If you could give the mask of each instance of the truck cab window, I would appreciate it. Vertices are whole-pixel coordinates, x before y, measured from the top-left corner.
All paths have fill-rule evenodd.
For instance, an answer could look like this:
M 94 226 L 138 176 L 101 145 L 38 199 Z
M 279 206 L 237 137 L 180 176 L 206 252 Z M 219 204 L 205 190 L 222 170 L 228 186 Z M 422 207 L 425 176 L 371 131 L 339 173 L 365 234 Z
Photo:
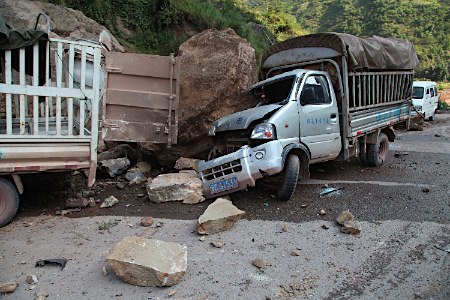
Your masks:
M 423 97 L 424 92 L 424 88 L 420 87 L 413 87 L 413 93 L 412 98 L 415 99 L 422 99 Z
M 314 75 L 307 78 L 302 90 L 300 97 L 300 101 L 302 105 L 312 105 L 329 104 L 331 103 L 331 99 L 329 91 L 329 88 L 326 77 L 321 75 Z
M 253 95 L 260 103 L 260 105 L 274 104 L 278 104 L 288 100 L 291 93 L 292 88 L 296 78 L 295 76 L 290 76 L 277 80 L 272 81 L 274 82 L 269 82 L 263 85 L 256 88 L 251 91 Z

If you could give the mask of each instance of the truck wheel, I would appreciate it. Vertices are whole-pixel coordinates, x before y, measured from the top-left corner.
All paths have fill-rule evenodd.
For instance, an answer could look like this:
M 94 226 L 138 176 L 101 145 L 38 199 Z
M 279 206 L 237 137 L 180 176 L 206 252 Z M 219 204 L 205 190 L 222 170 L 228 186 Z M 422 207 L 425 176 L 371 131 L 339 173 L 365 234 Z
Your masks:
M 435 116 L 435 111 L 433 111 L 432 115 L 428 117 L 428 119 L 429 121 L 433 121 Z
M 281 200 L 286 201 L 290 200 L 295 191 L 299 175 L 300 167 L 300 161 L 298 156 L 293 154 L 289 154 L 287 158 L 284 170 L 284 174 L 281 185 L 278 189 L 278 198 Z
M 361 165 L 366 166 L 368 165 L 367 152 L 364 151 L 364 143 L 362 143 L 360 142 L 358 146 L 359 146 L 359 150 L 358 155 L 359 161 Z
M 18 209 L 20 200 L 19 201 L 19 196 L 17 191 L 15 187 L 11 182 L 4 178 L 0 178 L 0 227 L 2 227 L 11 221 L 11 220 L 15 215 Z
M 389 146 L 389 141 L 387 135 L 383 133 L 382 132 L 379 136 L 376 144 L 368 144 L 367 147 L 367 155 L 368 163 L 369 165 L 377 167 L 382 165 L 386 159 L 388 154 Z

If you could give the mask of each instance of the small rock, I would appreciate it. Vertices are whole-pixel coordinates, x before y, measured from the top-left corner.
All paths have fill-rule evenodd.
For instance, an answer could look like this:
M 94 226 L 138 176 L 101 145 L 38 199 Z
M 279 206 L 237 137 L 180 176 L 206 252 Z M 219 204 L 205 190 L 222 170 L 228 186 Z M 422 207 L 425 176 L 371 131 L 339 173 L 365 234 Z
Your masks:
M 326 211 L 323 209 L 321 209 L 319 213 L 319 215 L 324 216 L 322 215 L 326 215 Z
M 285 225 L 284 223 L 282 229 L 283 231 L 284 232 L 288 232 L 289 230 L 288 226 L 285 222 Z
M 34 290 L 36 287 L 36 285 L 31 285 L 27 288 L 30 290 Z
M 113 196 L 109 196 L 111 197 L 106 198 L 102 204 L 101 204 L 100 208 L 106 208 L 111 207 L 118 203 L 119 201 L 118 199 Z
M 45 291 L 39 291 L 35 293 L 35 298 L 33 299 L 38 300 L 44 300 L 50 295 Z
M 348 211 L 350 210 L 346 210 L 341 212 L 336 220 L 339 225 L 344 226 L 344 223 L 348 221 L 353 221 L 354 219 L 354 217 L 351 212 Z
M 106 169 L 106 170 L 110 176 L 111 177 L 115 177 L 123 173 L 130 166 L 130 162 L 128 158 L 124 157 L 121 158 L 111 159 L 100 161 L 101 166 Z
M 39 281 L 38 280 L 36 275 L 28 275 L 26 278 L 26 282 L 29 284 L 35 284 Z
M 200 203 L 204 201 L 205 201 L 205 197 L 197 193 L 192 193 L 188 195 L 184 198 L 183 203 L 186 204 L 195 204 Z
M 100 199 L 96 199 L 95 201 L 96 203 L 100 203 L 102 201 Z
M 291 256 L 300 256 L 300 254 L 301 254 L 299 250 L 294 250 L 291 252 Z
M 199 217 L 197 231 L 201 234 L 211 234 L 223 231 L 229 230 L 245 213 L 244 211 L 240 210 L 232 204 L 232 202 L 219 197 L 216 201 L 209 205 L 203 214 Z
M 222 248 L 224 246 L 224 242 L 220 241 L 212 241 L 211 244 L 212 245 L 216 248 Z
M 174 168 L 178 170 L 198 170 L 199 159 L 195 159 L 180 157 L 176 162 Z
M 132 168 L 134 169 L 130 169 L 126 174 L 125 177 L 129 182 L 130 185 L 135 184 L 139 184 L 146 181 L 147 179 L 143 173 L 137 168 Z
M 428 187 L 424 187 L 422 190 L 422 192 L 427 193 L 431 192 L 430 191 L 430 188 Z
M 151 171 L 151 169 L 152 169 L 150 164 L 146 162 L 142 161 L 136 164 L 136 166 L 142 173 L 146 173 Z
M 82 196 L 85 198 L 87 198 L 92 197 L 96 195 L 96 191 L 94 190 L 85 190 L 82 192 Z
M 306 208 L 308 206 L 304 204 L 303 205 L 302 203 L 301 208 Z
M 123 182 L 118 182 L 116 185 L 116 187 L 120 189 L 124 189 L 125 185 Z
M 267 261 L 263 259 L 254 259 L 253 261 L 252 259 L 252 264 L 259 269 L 262 270 L 267 268 Z
M 153 218 L 151 217 L 143 217 L 141 220 L 141 225 L 145 227 L 147 227 L 151 226 L 154 222 Z
M 61 211 L 56 211 L 55 214 L 57 215 L 61 215 Z
M 150 239 L 134 236 L 130 236 L 117 243 L 107 260 L 119 278 L 130 284 L 140 286 L 172 286 L 178 283 L 186 272 L 187 266 L 187 250 L 186 246 L 174 243 L 170 243 L 154 239 Z
M 108 274 L 108 272 L 105 266 L 103 266 L 102 271 L 103 276 L 107 276 Z
M 360 233 L 361 231 L 361 229 L 352 221 L 346 221 L 341 228 L 341 232 L 347 234 L 356 235 Z
M 92 197 L 90 197 L 88 201 L 89 201 L 89 207 L 95 207 L 96 205 L 96 200 Z
M 71 212 L 68 210 L 61 210 L 60 215 L 63 216 L 67 215 Z
M 157 222 L 155 226 L 158 227 L 162 227 L 163 225 L 163 223 L 161 222 Z
M 321 227 L 324 229 L 329 229 L 329 226 L 325 224 L 324 223 Z
M 200 237 L 199 238 L 200 241 L 204 241 L 205 240 L 205 236 L 203 235 Z
M 441 135 L 439 134 L 435 134 L 435 137 L 441 137 Z
M 171 297 L 175 295 L 178 291 L 179 290 L 173 290 L 167 293 L 167 297 Z
M 68 198 L 66 201 L 66 207 L 69 208 L 84 208 L 88 206 L 89 205 L 89 201 L 85 198 L 81 197 L 83 198 Z
M 144 197 L 146 195 L 144 193 L 140 193 L 136 196 L 140 197 Z
M 13 280 L 11 281 L 0 285 L 0 294 L 3 293 L 13 293 L 15 291 L 18 286 L 18 285 L 15 280 Z
M 168 174 L 162 174 L 158 176 L 151 181 L 147 181 L 147 191 L 150 201 L 157 203 L 172 201 L 179 201 L 183 200 L 192 193 L 196 193 L 202 196 L 202 182 L 198 177 L 183 173 L 170 173 Z

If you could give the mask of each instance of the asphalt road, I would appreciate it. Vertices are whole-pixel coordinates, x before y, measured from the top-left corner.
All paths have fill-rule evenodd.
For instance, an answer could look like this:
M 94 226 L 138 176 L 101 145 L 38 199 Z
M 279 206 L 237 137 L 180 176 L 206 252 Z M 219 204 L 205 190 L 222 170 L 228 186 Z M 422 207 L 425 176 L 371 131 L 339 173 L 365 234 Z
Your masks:
M 191 206 L 175 203 L 154 204 L 136 194 L 145 191 L 142 187 L 122 190 L 115 189 L 114 184 L 98 192 L 99 198 L 114 194 L 121 197 L 121 202 L 111 209 L 88 208 L 65 217 L 55 216 L 55 211 L 63 205 L 65 198 L 49 193 L 32 191 L 23 203 L 18 217 L 9 225 L 0 230 L 0 283 L 15 279 L 20 285 L 14 293 L 2 296 L 6 299 L 32 299 L 36 291 L 45 291 L 50 295 L 48 299 L 165 299 L 172 290 L 178 291 L 171 299 L 416 299 L 450 299 L 450 254 L 442 250 L 450 245 L 450 114 L 437 114 L 435 122 L 426 122 L 423 131 L 397 132 L 398 140 L 392 144 L 388 160 L 381 168 L 361 167 L 357 161 L 345 162 L 331 162 L 313 166 L 311 170 L 311 180 L 300 185 L 291 201 L 281 202 L 274 198 L 271 188 L 261 186 L 231 195 L 232 202 L 239 208 L 246 211 L 246 217 L 228 231 L 207 237 L 203 243 L 193 231 L 197 219 L 211 201 Z M 146 288 L 130 286 L 115 276 L 109 268 L 109 275 L 103 277 L 101 269 L 105 264 L 105 259 L 115 243 L 128 235 L 140 235 L 188 245 L 188 270 L 182 281 L 173 288 Z M 339 212 L 348 208 L 354 215 L 362 231 L 360 236 L 341 234 L 334 221 Z M 33 268 L 37 259 L 64 257 L 70 260 L 63 272 L 56 268 Z M 139 216 L 151 215 L 164 225 L 160 228 L 145 229 L 138 225 Z M 98 223 L 117 219 L 121 221 L 108 232 L 99 232 Z M 251 259 L 264 258 L 269 264 L 266 270 L 260 271 L 251 265 Z M 40 280 L 33 291 L 25 281 L 28 274 L 36 274 Z M 339 188 L 339 192 L 321 196 L 325 183 L 330 187 Z M 226 245 L 220 249 L 213 248 L 208 242 L 212 240 L 222 240 Z M 31 202 L 38 193 L 42 198 L 53 199 L 42 202 Z M 53 182 L 54 186 L 64 190 L 66 184 Z M 300 256 L 294 257 L 289 254 L 299 248 Z M 286 233 L 282 230 L 284 223 L 289 229 Z

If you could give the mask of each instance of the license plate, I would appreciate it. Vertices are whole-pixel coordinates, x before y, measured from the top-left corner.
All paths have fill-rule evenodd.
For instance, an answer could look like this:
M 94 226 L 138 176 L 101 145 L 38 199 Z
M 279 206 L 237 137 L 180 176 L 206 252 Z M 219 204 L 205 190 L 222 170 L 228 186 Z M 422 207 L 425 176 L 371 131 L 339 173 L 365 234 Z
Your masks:
M 225 191 L 237 188 L 238 186 L 238 181 L 236 177 L 235 177 L 228 179 L 219 181 L 214 183 L 212 183 L 209 185 L 211 194 L 219 193 Z

